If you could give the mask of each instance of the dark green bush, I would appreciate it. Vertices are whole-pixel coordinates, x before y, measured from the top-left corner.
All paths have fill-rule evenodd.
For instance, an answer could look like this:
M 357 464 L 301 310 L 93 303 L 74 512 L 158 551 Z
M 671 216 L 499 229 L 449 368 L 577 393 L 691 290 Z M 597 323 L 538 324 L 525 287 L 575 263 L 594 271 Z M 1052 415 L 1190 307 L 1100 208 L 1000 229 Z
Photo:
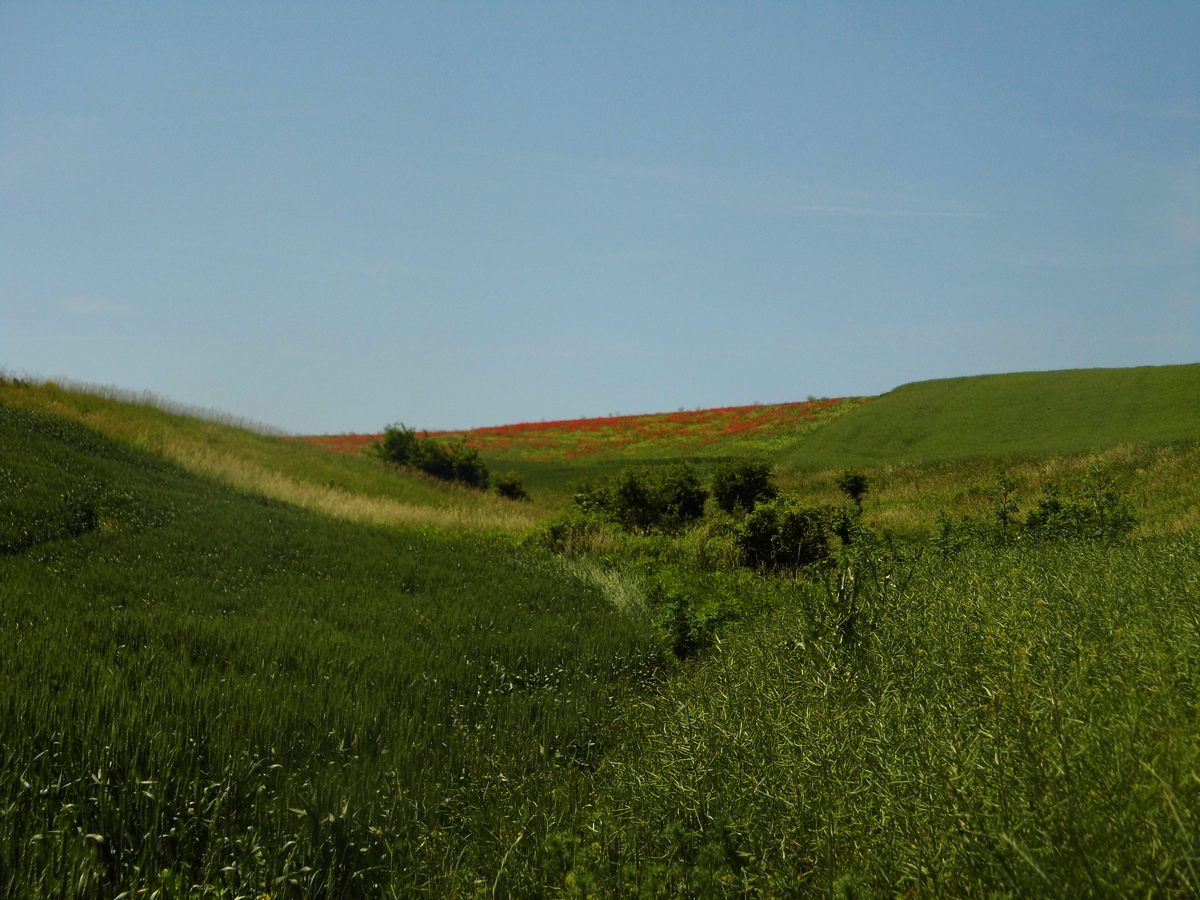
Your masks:
M 758 505 L 738 527 L 735 533 L 735 540 L 743 565 L 763 569 L 796 569 L 828 558 L 830 554 L 829 540 L 825 518 L 819 510 L 804 506 L 794 497 L 783 496 Z
M 846 470 L 841 473 L 837 480 L 837 486 L 850 500 L 854 502 L 859 511 L 861 511 L 863 498 L 869 490 L 869 483 L 865 474 L 856 470 Z
M 478 451 L 461 441 L 448 445 L 447 450 L 453 461 L 453 476 L 454 480 L 485 491 L 489 487 L 490 475 L 489 470 L 480 457 Z
M 389 462 L 400 465 L 415 465 L 415 456 L 418 445 L 421 440 L 416 434 L 414 430 L 400 423 L 387 426 L 381 438 L 373 444 L 372 448 L 376 455 Z
M 519 501 L 526 501 L 530 499 L 529 495 L 520 476 L 514 471 L 495 476 L 493 483 L 495 490 L 498 495 L 507 499 Z
M 387 426 L 382 437 L 372 446 L 376 455 L 388 462 L 417 469 L 441 480 L 459 482 L 475 488 L 486 490 L 489 484 L 490 476 L 486 465 L 480 458 L 478 452 L 461 441 L 445 444 L 425 434 L 417 435 L 414 430 L 400 424 Z
M 673 466 L 658 477 L 656 487 L 659 497 L 661 518 L 677 527 L 699 519 L 703 516 L 709 491 L 703 487 L 697 474 L 691 466 L 682 462 Z
M 687 463 L 679 463 L 660 473 L 641 468 L 627 469 L 608 482 L 584 485 L 574 494 L 574 501 L 581 512 L 599 516 L 620 525 L 626 531 L 640 533 L 675 531 L 702 517 L 708 494 L 695 471 Z
M 662 517 L 661 500 L 651 476 L 645 470 L 628 469 L 618 475 L 609 494 L 609 511 L 615 521 L 628 531 L 648 532 L 658 524 Z
M 735 459 L 723 463 L 714 470 L 712 477 L 712 494 L 719 508 L 728 513 L 732 513 L 739 509 L 746 512 L 753 510 L 757 503 L 774 499 L 779 494 L 773 480 L 771 465 L 765 461 L 748 459 Z

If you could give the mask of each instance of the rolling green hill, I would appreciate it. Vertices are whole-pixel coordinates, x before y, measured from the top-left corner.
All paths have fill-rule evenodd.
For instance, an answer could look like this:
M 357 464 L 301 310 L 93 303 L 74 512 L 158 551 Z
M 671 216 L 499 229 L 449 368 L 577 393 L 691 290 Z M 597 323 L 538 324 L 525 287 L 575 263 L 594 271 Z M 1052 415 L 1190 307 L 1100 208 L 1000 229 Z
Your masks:
M 522 505 L 400 470 L 386 468 L 362 454 L 332 454 L 287 437 L 245 427 L 249 423 L 198 417 L 152 395 L 137 395 L 90 385 L 64 387 L 54 383 L 0 378 L 0 405 L 78 422 L 117 441 L 171 461 L 189 471 L 245 491 L 351 521 L 379 524 L 499 531 L 513 531 L 528 527 L 537 517 Z
M 572 478 L 604 473 L 625 459 L 522 460 L 553 469 L 540 485 L 551 498 L 517 506 L 401 473 L 363 454 L 334 454 L 291 440 L 76 390 L 0 379 L 0 797 L 0 896 L 744 896 L 865 894 L 1196 896 L 1200 766 L 1195 724 L 1200 506 L 1199 366 L 963 378 L 909 385 L 805 432 L 769 434 L 781 487 L 810 504 L 844 504 L 836 477 L 847 464 L 870 470 L 861 530 L 820 571 L 769 573 L 738 564 L 738 520 L 711 514 L 683 535 L 624 533 L 609 523 L 566 519 L 539 529 Z M 1099 466 L 1141 523 L 1129 539 L 1100 542 L 1065 533 L 997 540 L 994 527 L 938 538 L 934 523 L 945 513 L 987 523 L 998 463 L 1007 466 L 1021 520 L 1051 480 L 1069 490 Z
M 420 886 L 436 896 L 462 893 L 455 873 L 483 871 L 492 885 L 513 841 L 503 829 L 519 817 L 525 828 L 552 829 L 566 796 L 580 789 L 606 736 L 609 712 L 659 664 L 659 645 L 644 617 L 628 605 L 618 610 L 594 579 L 505 539 L 476 532 L 386 528 L 349 522 L 237 490 L 69 420 L 0 404 L 0 760 L 0 895 L 7 897 L 220 896 L 409 896 Z
M 1101 451 L 1126 444 L 1164 444 L 1200 441 L 1200 364 L 1174 366 L 1034 372 L 925 381 L 904 385 L 810 432 L 777 459 L 785 466 L 808 471 L 853 466 L 917 465 L 967 459 L 1017 460 Z

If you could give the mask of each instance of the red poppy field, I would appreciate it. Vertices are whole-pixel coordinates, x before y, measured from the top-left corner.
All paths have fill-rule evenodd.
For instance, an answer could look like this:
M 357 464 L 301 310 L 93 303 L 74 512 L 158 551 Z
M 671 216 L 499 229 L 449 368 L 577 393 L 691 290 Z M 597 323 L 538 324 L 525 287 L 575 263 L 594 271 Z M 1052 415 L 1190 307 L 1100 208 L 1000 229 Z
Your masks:
M 462 440 L 488 458 L 540 461 L 635 455 L 727 453 L 769 449 L 820 423 L 829 420 L 866 402 L 866 398 L 824 398 L 800 402 L 735 406 L 699 410 L 522 423 L 466 430 L 430 432 L 432 436 Z M 335 453 L 362 453 L 378 436 L 371 433 L 303 437 L 299 440 Z

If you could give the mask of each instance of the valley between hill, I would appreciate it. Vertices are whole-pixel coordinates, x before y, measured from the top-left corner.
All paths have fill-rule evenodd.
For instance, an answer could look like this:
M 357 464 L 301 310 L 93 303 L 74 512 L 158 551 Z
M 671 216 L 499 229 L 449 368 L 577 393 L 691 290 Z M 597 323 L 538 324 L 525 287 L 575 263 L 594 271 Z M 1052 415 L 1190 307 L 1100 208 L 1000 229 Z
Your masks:
M 363 438 L 289 438 L 100 389 L 0 378 L 0 888 L 6 896 L 436 896 L 1121 895 L 1192 896 L 1200 891 L 1200 724 L 1200 365 L 987 376 L 910 384 L 878 397 L 493 428 L 433 436 L 471 446 L 493 472 L 514 471 L 533 498 L 525 503 L 443 482 L 372 457 Z M 765 472 L 769 489 L 720 509 L 734 475 Z

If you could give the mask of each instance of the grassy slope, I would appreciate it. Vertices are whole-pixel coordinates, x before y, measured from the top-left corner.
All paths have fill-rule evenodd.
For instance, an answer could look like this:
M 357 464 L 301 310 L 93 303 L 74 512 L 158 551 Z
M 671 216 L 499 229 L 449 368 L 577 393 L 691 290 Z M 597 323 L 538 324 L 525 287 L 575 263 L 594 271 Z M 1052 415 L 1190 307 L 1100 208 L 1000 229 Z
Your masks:
M 1023 373 L 919 382 L 901 387 L 809 434 L 779 458 L 782 465 L 802 470 L 932 463 L 966 459 L 1030 459 L 1106 450 L 1124 444 L 1164 444 L 1200 440 L 1200 365 Z
M 133 887 L 184 897 L 195 884 L 221 896 L 407 895 L 419 886 L 441 896 L 493 884 L 501 869 L 517 878 L 525 850 L 539 847 L 580 790 L 611 713 L 658 650 L 646 624 L 553 560 L 532 556 L 495 536 L 405 531 L 353 524 L 230 489 L 74 422 L 0 404 L 0 894 L 13 897 L 112 896 Z M 518 825 L 536 835 L 510 854 Z
M 1036 503 L 1045 481 L 1071 482 L 1080 479 L 1094 462 L 1114 472 L 1135 504 L 1142 535 L 1181 531 L 1200 525 L 1200 366 L 1188 366 L 1031 373 L 931 381 L 904 386 L 871 401 L 852 399 L 806 412 L 807 403 L 566 422 L 536 423 L 457 434 L 478 445 L 494 471 L 515 470 L 532 490 L 537 511 L 559 511 L 569 508 L 572 489 L 582 481 L 610 476 L 631 465 L 658 466 L 683 458 L 703 469 L 724 457 L 755 454 L 775 460 L 781 485 L 816 503 L 840 503 L 835 474 L 845 467 L 867 468 L 872 485 L 865 512 L 871 524 L 904 533 L 929 533 L 939 513 L 978 516 L 988 513 L 988 489 L 1000 464 L 1018 478 L 1018 500 L 1023 514 Z M 359 454 L 368 439 L 364 436 L 313 439 L 319 445 Z
M 525 528 L 537 517 L 531 510 L 503 500 L 408 473 L 387 469 L 361 455 L 330 454 L 296 441 L 160 409 L 152 405 L 110 398 L 84 390 L 66 390 L 51 383 L 33 384 L 0 378 L 0 404 L 75 420 L 116 439 L 163 456 L 196 473 L 213 477 L 238 488 L 353 521 L 383 524 L 513 530 Z

